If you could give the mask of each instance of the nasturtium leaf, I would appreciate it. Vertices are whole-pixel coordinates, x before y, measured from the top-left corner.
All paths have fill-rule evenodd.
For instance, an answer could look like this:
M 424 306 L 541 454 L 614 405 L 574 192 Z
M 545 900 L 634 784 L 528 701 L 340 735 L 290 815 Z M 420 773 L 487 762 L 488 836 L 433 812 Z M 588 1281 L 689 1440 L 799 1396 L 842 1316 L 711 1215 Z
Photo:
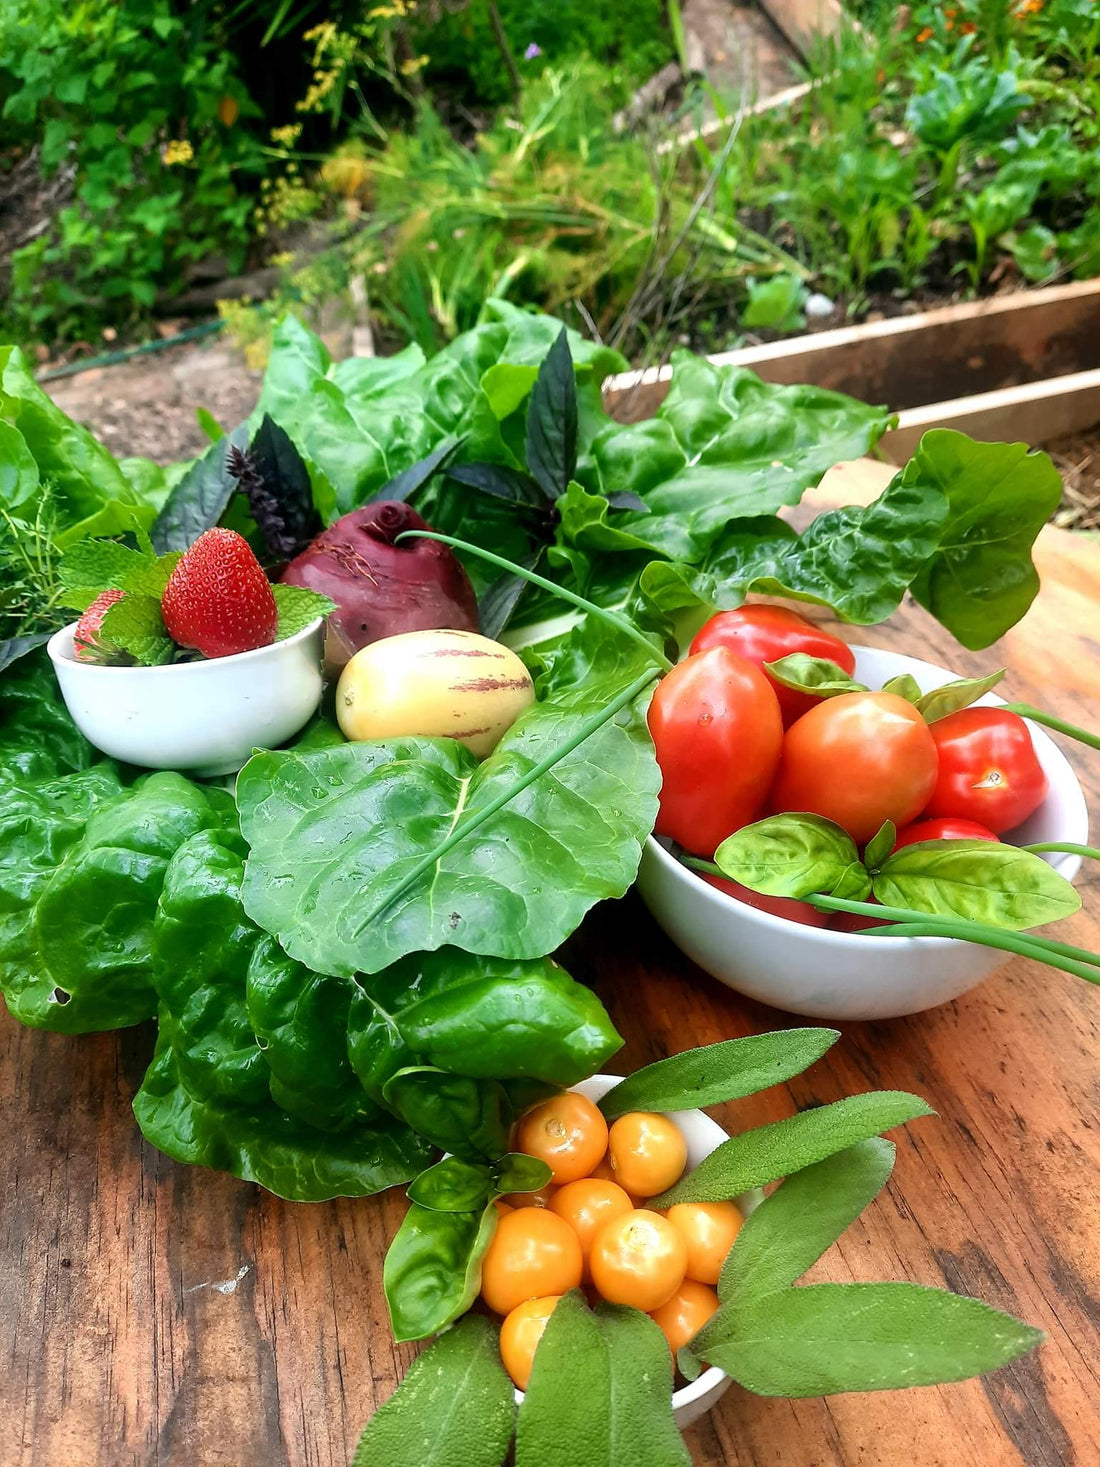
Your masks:
M 515 1467 L 574 1467 L 580 1463 L 612 1463 L 612 1399 L 611 1370 L 606 1339 L 600 1325 L 576 1290 L 565 1294 L 550 1315 L 536 1350 L 530 1380 L 520 1409 L 515 1446 Z
M 407 1189 L 408 1200 L 430 1211 L 471 1213 L 482 1210 L 489 1201 L 494 1189 L 488 1164 L 468 1162 L 454 1156 L 447 1156 L 415 1177 Z
M 926 841 L 904 847 L 890 856 L 873 876 L 874 895 L 883 904 L 948 917 L 956 917 L 1021 931 L 1069 916 L 1080 909 L 1081 899 L 1071 884 L 1039 856 L 1011 845 L 982 840 Z
M 360 1438 L 350 1467 L 501 1467 L 512 1439 L 515 1416 L 513 1386 L 501 1363 L 496 1329 L 484 1316 L 470 1315 L 445 1333 L 415 1360 L 395 1393 L 377 1409 Z
M 848 834 L 839 826 L 817 815 L 787 813 L 764 818 L 735 832 L 718 847 L 714 861 L 729 878 L 762 894 L 803 899 L 818 893 L 831 894 L 843 887 L 843 895 L 856 900 L 858 891 L 868 894 L 871 885 L 861 866 L 858 849 Z
M 883 863 L 893 848 L 897 835 L 897 831 L 893 821 L 886 820 L 865 847 L 863 861 L 868 871 L 873 872 Z
M 906 1282 L 825 1284 L 793 1288 L 757 1299 L 727 1315 L 728 1333 L 721 1343 L 712 1342 L 704 1357 L 756 1394 L 804 1397 L 855 1391 L 901 1388 L 962 1380 L 1000 1367 L 1042 1342 L 1043 1333 L 977 1300 Z
M 604 1336 L 610 1376 L 610 1453 L 606 1461 L 638 1467 L 691 1467 L 691 1457 L 676 1424 L 672 1410 L 667 1339 L 651 1318 L 635 1308 L 599 1303 L 595 1312 Z
M 491 1202 L 481 1210 L 466 1212 L 434 1211 L 412 1202 L 385 1257 L 383 1279 L 394 1338 L 399 1342 L 422 1339 L 439 1332 L 467 1311 L 481 1288 L 481 1263 L 496 1228 L 498 1213 Z
M 795 653 L 763 665 L 771 678 L 785 686 L 821 697 L 829 697 L 856 691 L 867 691 L 867 686 L 856 681 L 837 664 L 829 659 L 811 657 L 805 654 Z
M 604 683 L 571 690 L 568 707 L 548 701 L 536 704 L 515 724 L 492 755 L 480 764 L 465 746 L 446 739 L 398 738 L 313 751 L 266 752 L 254 755 L 238 776 L 237 798 L 250 851 L 244 897 L 249 914 L 299 960 L 319 973 L 374 973 L 406 954 L 450 945 L 484 955 L 534 959 L 557 948 L 596 901 L 625 893 L 635 875 L 644 841 L 655 819 L 659 778 L 651 742 L 641 718 L 624 712 L 592 734 L 393 898 L 401 883 L 455 828 L 516 784 L 537 762 L 575 738 L 586 717 L 608 701 Z
M 739 1099 L 794 1077 L 816 1062 L 839 1038 L 838 1031 L 822 1028 L 800 1028 L 723 1041 L 690 1050 L 643 1067 L 605 1093 L 598 1106 L 609 1121 L 630 1111 L 669 1111 L 703 1107 Z
M 1048 455 L 1030 451 L 1025 443 L 982 443 L 952 430 L 935 429 L 925 433 L 901 478 L 911 487 L 931 486 L 945 497 L 948 509 L 937 548 L 912 584 L 913 595 L 965 646 L 974 650 L 988 646 L 1021 619 L 1039 590 L 1039 581 L 1031 557 L 1031 545 L 1060 502 L 1063 482 Z
M 859 1142 L 914 1119 L 935 1113 L 921 1098 L 902 1092 L 878 1091 L 854 1096 L 798 1113 L 794 1116 L 732 1136 L 671 1188 L 652 1200 L 651 1205 L 660 1209 L 682 1202 L 729 1200 L 750 1189 L 787 1176 Z
M 970 706 L 1003 680 L 1006 669 L 1001 669 L 982 678 L 961 679 L 932 690 L 920 697 L 916 704 L 918 710 L 929 724 Z

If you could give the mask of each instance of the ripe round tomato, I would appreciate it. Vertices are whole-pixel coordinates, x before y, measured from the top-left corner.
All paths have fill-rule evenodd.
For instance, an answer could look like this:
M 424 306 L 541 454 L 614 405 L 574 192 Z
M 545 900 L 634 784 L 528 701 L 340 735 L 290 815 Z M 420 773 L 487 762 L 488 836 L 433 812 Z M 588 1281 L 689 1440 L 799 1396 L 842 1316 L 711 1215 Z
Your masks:
M 808 903 L 789 898 L 765 896 L 728 879 L 698 872 L 704 881 L 726 894 L 758 910 L 795 922 L 816 927 L 824 927 L 828 924 L 829 913 L 818 910 Z
M 899 831 L 893 847 L 894 852 L 905 846 L 923 842 L 941 840 L 985 840 L 999 843 L 999 837 L 986 827 L 974 821 L 963 819 L 942 818 L 920 820 Z
M 849 674 L 854 673 L 855 657 L 846 643 L 787 608 L 761 604 L 743 606 L 735 610 L 718 613 L 705 624 L 691 643 L 690 652 L 694 654 L 715 646 L 725 646 L 758 666 L 798 653 L 834 662 Z M 775 691 L 785 725 L 789 725 L 822 700 L 813 695 L 797 691 L 777 682 L 765 673 Z
M 634 1202 L 621 1187 L 613 1181 L 589 1177 L 568 1184 L 558 1189 L 550 1204 L 552 1210 L 567 1221 L 577 1234 L 585 1260 L 585 1271 L 588 1275 L 588 1261 L 594 1235 L 605 1222 L 634 1210 Z
M 489 1308 L 505 1316 L 524 1300 L 567 1292 L 581 1283 L 583 1260 L 580 1242 L 575 1232 L 564 1219 L 545 1208 L 520 1208 L 500 1218 L 482 1263 L 482 1296 Z
M 1016 827 L 1035 811 L 1046 795 L 1048 782 L 1037 756 L 1026 723 L 1019 715 L 997 707 L 971 707 L 943 718 L 931 726 L 931 733 L 939 752 L 939 774 L 924 813 L 929 817 L 953 816 L 976 821 L 998 834 Z
M 602 1297 L 612 1303 L 627 1304 L 647 1312 L 657 1309 L 669 1300 L 683 1282 L 687 1255 L 684 1239 L 666 1217 L 646 1209 L 637 1209 L 607 1222 L 596 1232 L 590 1256 L 590 1265 L 593 1281 Z
M 667 1339 L 674 1358 L 679 1349 L 690 1341 L 717 1310 L 720 1302 L 716 1291 L 708 1285 L 686 1278 L 680 1287 L 664 1305 L 650 1312 L 650 1316 L 659 1326 Z
M 666 1215 L 684 1238 L 687 1249 L 686 1278 L 702 1284 L 716 1285 L 721 1269 L 742 1225 L 742 1216 L 736 1205 L 728 1201 L 719 1202 L 674 1204 Z
M 769 800 L 771 810 L 815 813 L 842 826 L 860 846 L 870 839 L 888 818 L 901 828 L 923 810 L 936 784 L 938 757 L 932 733 L 915 707 L 900 696 L 883 692 L 847 693 L 822 702 L 790 727 L 784 736 L 780 769 Z
M 782 722 L 775 692 L 760 669 L 723 646 L 687 658 L 661 679 L 649 708 L 648 722 L 663 780 L 656 831 L 677 841 L 689 853 L 709 857 L 727 835 L 758 816 L 777 769 L 782 741 Z
M 502 1322 L 499 1339 L 500 1352 L 504 1366 L 516 1386 L 525 1391 L 530 1377 L 534 1356 L 548 1320 L 561 1295 L 552 1295 L 544 1297 L 525 1300 L 514 1308 Z
M 614 1175 L 623 1189 L 637 1197 L 652 1197 L 672 1186 L 682 1175 L 687 1155 L 686 1143 L 680 1130 L 670 1118 L 659 1113 L 631 1112 L 614 1121 L 608 1133 L 608 1157 Z
M 602 1157 L 607 1147 L 608 1128 L 602 1114 L 593 1102 L 582 1095 L 571 1092 L 563 1093 L 535 1106 L 522 1117 L 516 1130 L 516 1148 L 523 1153 L 543 1160 L 551 1167 L 553 1184 L 561 1185 L 587 1176 Z

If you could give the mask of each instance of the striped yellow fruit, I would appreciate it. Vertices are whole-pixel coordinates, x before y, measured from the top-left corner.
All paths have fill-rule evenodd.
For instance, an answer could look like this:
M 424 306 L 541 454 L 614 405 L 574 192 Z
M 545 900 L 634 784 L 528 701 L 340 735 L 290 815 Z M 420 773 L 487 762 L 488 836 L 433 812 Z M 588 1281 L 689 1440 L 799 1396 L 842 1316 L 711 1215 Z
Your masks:
M 359 650 L 346 664 L 337 685 L 336 706 L 340 728 L 350 741 L 416 736 L 450 737 L 466 745 L 479 759 L 488 755 L 519 716 L 535 700 L 531 677 L 519 657 L 507 647 L 473 632 L 441 629 L 414 631 L 379 640 Z

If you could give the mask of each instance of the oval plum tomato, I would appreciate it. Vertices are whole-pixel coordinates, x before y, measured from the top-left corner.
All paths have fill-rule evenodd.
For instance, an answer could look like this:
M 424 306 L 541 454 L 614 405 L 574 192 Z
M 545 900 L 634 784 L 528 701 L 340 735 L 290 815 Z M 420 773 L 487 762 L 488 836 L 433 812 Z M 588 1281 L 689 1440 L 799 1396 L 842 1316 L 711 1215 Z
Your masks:
M 604 1117 L 592 1101 L 580 1094 L 564 1092 L 537 1105 L 523 1115 L 516 1129 L 516 1150 L 545 1161 L 551 1168 L 553 1184 L 562 1185 L 587 1176 L 606 1152 L 608 1131 Z
M 734 1203 L 727 1201 L 676 1204 L 669 1208 L 666 1215 L 684 1238 L 687 1249 L 686 1278 L 708 1285 L 717 1285 L 722 1267 L 742 1225 L 742 1215 Z
M 687 1257 L 686 1244 L 677 1229 L 661 1214 L 646 1209 L 637 1209 L 607 1222 L 596 1232 L 590 1256 L 592 1279 L 601 1296 L 609 1302 L 630 1305 L 645 1312 L 653 1311 L 668 1301 L 684 1281 Z
M 709 857 L 727 835 L 754 819 L 762 808 L 778 764 L 783 734 L 779 705 L 770 683 L 758 667 L 723 646 L 691 656 L 671 670 L 658 685 L 649 709 L 648 722 L 663 780 L 656 833 L 673 838 L 689 853 Z
M 525 1300 L 514 1308 L 501 1323 L 499 1345 L 502 1361 L 514 1384 L 521 1390 L 527 1390 L 535 1353 L 549 1318 L 561 1295 L 550 1296 Z
M 680 1287 L 664 1305 L 650 1312 L 650 1316 L 664 1333 L 674 1357 L 679 1349 L 690 1341 L 718 1309 L 720 1302 L 714 1287 L 686 1278 Z
M 650 1198 L 671 1187 L 682 1175 L 687 1157 L 686 1143 L 682 1133 L 670 1118 L 659 1113 L 630 1112 L 615 1120 L 609 1130 L 607 1152 L 613 1173 L 620 1186 L 633 1196 Z
M 974 821 L 965 819 L 942 818 L 920 820 L 899 831 L 892 850 L 896 851 L 905 846 L 923 842 L 941 840 L 985 840 L 999 843 L 999 837 L 986 827 Z
M 1035 811 L 1046 795 L 1048 782 L 1037 756 L 1025 721 L 1016 714 L 997 707 L 971 707 L 943 718 L 931 726 L 931 733 L 939 752 L 939 774 L 924 813 L 930 817 L 958 817 L 979 822 L 998 835 L 1017 826 Z
M 773 811 L 814 813 L 841 825 L 860 846 L 868 841 L 888 818 L 901 828 L 923 810 L 936 784 L 938 757 L 932 733 L 915 707 L 900 696 L 879 691 L 841 694 L 818 704 L 789 728 L 784 737 L 780 769 L 768 803 Z
M 586 1277 L 588 1273 L 588 1259 L 595 1234 L 605 1222 L 634 1210 L 635 1202 L 615 1181 L 589 1177 L 568 1184 L 558 1189 L 550 1204 L 551 1210 L 566 1220 L 578 1235 L 585 1260 Z
M 699 872 L 704 881 L 726 894 L 758 910 L 805 925 L 823 927 L 828 924 L 829 914 L 818 910 L 808 903 L 789 898 L 774 897 L 761 894 L 728 879 Z
M 499 1219 L 482 1264 L 482 1296 L 489 1308 L 505 1316 L 526 1299 L 562 1294 L 580 1285 L 583 1272 L 583 1259 L 581 1245 L 576 1233 L 564 1219 L 545 1208 L 520 1208 Z
M 746 605 L 735 610 L 718 613 L 704 625 L 691 643 L 690 652 L 694 654 L 715 646 L 726 646 L 758 666 L 797 653 L 833 661 L 849 674 L 854 674 L 855 657 L 846 643 L 789 609 L 771 605 Z M 784 724 L 789 725 L 822 700 L 814 696 L 786 687 L 765 673 L 777 696 Z

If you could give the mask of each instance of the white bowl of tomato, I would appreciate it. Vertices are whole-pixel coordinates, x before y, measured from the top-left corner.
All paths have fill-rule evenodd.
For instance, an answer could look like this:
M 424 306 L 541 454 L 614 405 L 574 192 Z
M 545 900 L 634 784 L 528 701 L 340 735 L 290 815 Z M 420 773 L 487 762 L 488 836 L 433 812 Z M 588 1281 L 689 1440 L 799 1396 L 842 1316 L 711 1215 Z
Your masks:
M 735 727 L 711 734 L 721 716 L 694 722 L 708 748 L 690 728 L 691 698 L 704 688 L 706 670 L 691 656 L 676 669 L 683 682 L 679 709 L 671 697 L 661 726 L 658 701 L 650 717 L 659 756 L 666 745 L 662 817 L 644 852 L 637 886 L 652 915 L 682 951 L 707 972 L 741 993 L 792 1013 L 836 1020 L 882 1019 L 912 1014 L 959 997 L 1009 960 L 1010 953 L 947 937 L 862 935 L 868 918 L 822 912 L 786 899 L 764 897 L 699 874 L 680 860 L 685 850 L 706 858 L 723 835 L 774 810 L 811 810 L 844 826 L 861 847 L 881 825 L 884 809 L 896 823 L 899 840 L 976 837 L 980 825 L 1011 845 L 1086 843 L 1089 817 L 1081 787 L 1067 759 L 1040 726 L 1006 714 L 989 715 L 1004 700 L 988 692 L 969 709 L 924 729 L 886 694 L 862 699 L 873 735 L 863 745 L 844 732 L 844 720 L 858 730 L 861 709 L 854 695 L 820 701 L 798 719 L 789 708 L 775 754 L 775 711 L 741 663 L 728 665 L 730 708 L 751 731 L 742 745 Z M 843 646 L 808 648 L 808 652 L 835 660 L 871 691 L 908 673 L 925 693 L 955 681 L 958 674 L 919 659 L 865 646 Z M 967 765 L 968 742 L 1007 737 L 1008 757 L 1018 760 L 1009 777 L 974 778 Z M 709 769 L 724 764 L 740 771 L 732 792 L 720 797 L 708 790 Z M 1081 865 L 1076 854 L 1053 853 L 1044 858 L 1069 881 Z M 899 775 L 889 767 L 892 743 L 908 767 Z M 1007 727 L 993 734 L 979 726 L 1000 719 Z

